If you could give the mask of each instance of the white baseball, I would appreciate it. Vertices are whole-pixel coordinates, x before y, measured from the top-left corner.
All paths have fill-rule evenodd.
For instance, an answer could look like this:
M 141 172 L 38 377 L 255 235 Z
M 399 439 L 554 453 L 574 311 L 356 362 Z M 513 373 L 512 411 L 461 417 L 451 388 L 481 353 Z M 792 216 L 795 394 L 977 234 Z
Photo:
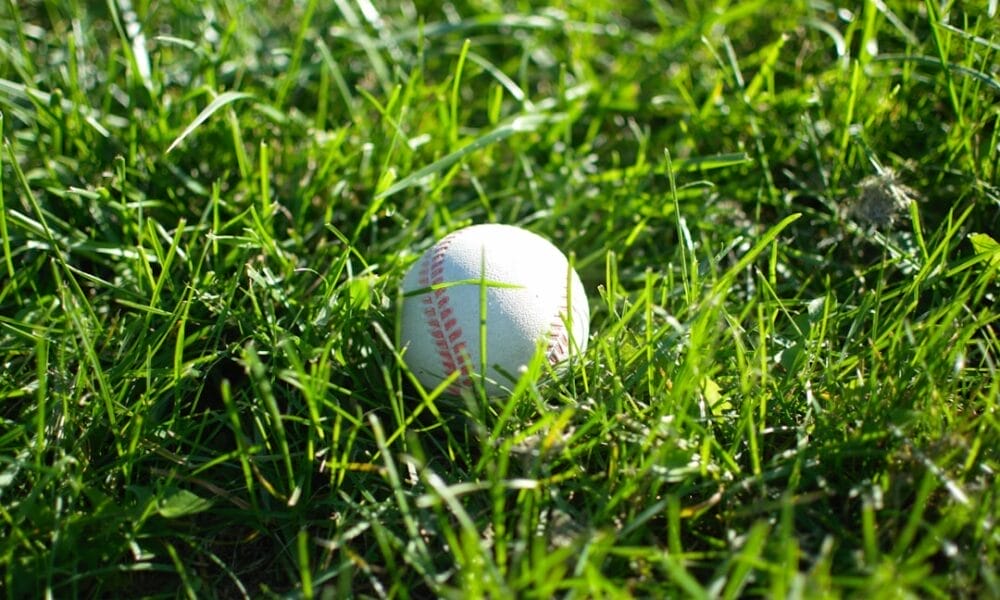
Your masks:
M 485 389 L 492 397 L 512 388 L 524 365 L 529 364 L 539 346 L 544 346 L 549 362 L 554 364 L 586 349 L 589 326 L 589 307 L 583 285 L 563 253 L 550 242 L 527 230 L 507 225 L 488 224 L 467 227 L 449 234 L 425 252 L 406 274 L 401 287 L 404 294 L 401 321 L 401 342 L 406 363 L 426 388 L 433 388 L 457 370 L 461 373 L 448 391 L 456 395 L 484 374 L 480 332 L 482 315 L 485 319 Z M 481 311 L 481 292 L 485 292 L 485 311 Z

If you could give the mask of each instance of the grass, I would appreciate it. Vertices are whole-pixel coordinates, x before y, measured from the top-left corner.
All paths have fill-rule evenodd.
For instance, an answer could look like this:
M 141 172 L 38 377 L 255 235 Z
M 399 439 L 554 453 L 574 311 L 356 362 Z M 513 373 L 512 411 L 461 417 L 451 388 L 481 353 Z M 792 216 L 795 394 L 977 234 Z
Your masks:
M 543 9 L 521 2 L 271 3 L 5 2 L 0 10 L 0 203 L 0 587 L 7 597 L 739 597 L 1000 597 L 998 574 L 998 291 L 1000 211 L 1000 35 L 997 2 L 652 2 L 568 0 Z M 590 348 L 566 373 L 533 375 L 502 401 L 446 398 L 416 387 L 394 343 L 401 275 L 434 240 L 462 225 L 484 222 L 515 223 L 548 237 L 574 257 L 593 308 Z

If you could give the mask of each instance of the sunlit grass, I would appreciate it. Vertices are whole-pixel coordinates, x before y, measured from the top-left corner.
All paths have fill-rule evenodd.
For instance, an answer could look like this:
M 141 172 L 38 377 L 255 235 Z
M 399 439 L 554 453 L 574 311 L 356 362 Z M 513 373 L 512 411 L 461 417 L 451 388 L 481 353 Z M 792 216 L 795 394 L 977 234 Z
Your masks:
M 134 596 L 477 597 L 997 596 L 997 407 L 1000 131 L 997 3 L 942 8 L 938 3 L 642 3 L 572 2 L 531 10 L 520 4 L 306 3 L 264 7 L 227 2 L 156 4 L 120 0 L 102 3 L 5 3 L 0 10 L 0 253 L 0 589 L 12 597 Z M 551 239 L 573 259 L 588 292 L 593 317 L 588 351 L 564 370 L 534 364 L 508 399 L 453 398 L 419 387 L 396 344 L 401 276 L 432 242 L 460 226 L 485 222 L 515 223 Z

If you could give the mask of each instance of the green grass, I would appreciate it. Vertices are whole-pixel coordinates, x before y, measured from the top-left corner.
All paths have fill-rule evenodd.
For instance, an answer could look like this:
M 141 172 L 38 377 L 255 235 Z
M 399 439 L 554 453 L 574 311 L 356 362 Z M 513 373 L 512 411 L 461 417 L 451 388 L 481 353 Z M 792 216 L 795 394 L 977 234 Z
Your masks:
M 545 9 L 522 2 L 297 2 L 12 2 L 0 6 L 0 237 L 0 588 L 6 597 L 704 597 L 998 597 L 998 580 L 1000 289 L 1000 32 L 997 2 L 655 2 L 567 0 Z M 487 402 L 436 396 L 415 386 L 394 344 L 402 274 L 435 239 L 460 226 L 482 222 L 514 223 L 546 236 L 574 257 L 593 308 L 590 348 L 568 371 L 534 375 L 509 398 Z

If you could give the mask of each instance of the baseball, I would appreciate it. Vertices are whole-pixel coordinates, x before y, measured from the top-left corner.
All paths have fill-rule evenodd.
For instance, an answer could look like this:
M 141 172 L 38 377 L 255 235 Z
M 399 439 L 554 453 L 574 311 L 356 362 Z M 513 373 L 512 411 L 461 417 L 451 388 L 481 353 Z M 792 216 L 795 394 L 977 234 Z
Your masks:
M 589 326 L 589 306 L 583 285 L 564 254 L 549 241 L 529 231 L 510 225 L 485 224 L 467 227 L 451 233 L 427 250 L 405 275 L 402 286 L 401 342 L 406 363 L 424 386 L 431 390 L 456 371 L 461 373 L 447 391 L 457 395 L 480 378 L 488 395 L 497 397 L 513 387 L 523 367 L 531 361 L 537 349 L 542 348 L 552 365 L 586 349 Z

